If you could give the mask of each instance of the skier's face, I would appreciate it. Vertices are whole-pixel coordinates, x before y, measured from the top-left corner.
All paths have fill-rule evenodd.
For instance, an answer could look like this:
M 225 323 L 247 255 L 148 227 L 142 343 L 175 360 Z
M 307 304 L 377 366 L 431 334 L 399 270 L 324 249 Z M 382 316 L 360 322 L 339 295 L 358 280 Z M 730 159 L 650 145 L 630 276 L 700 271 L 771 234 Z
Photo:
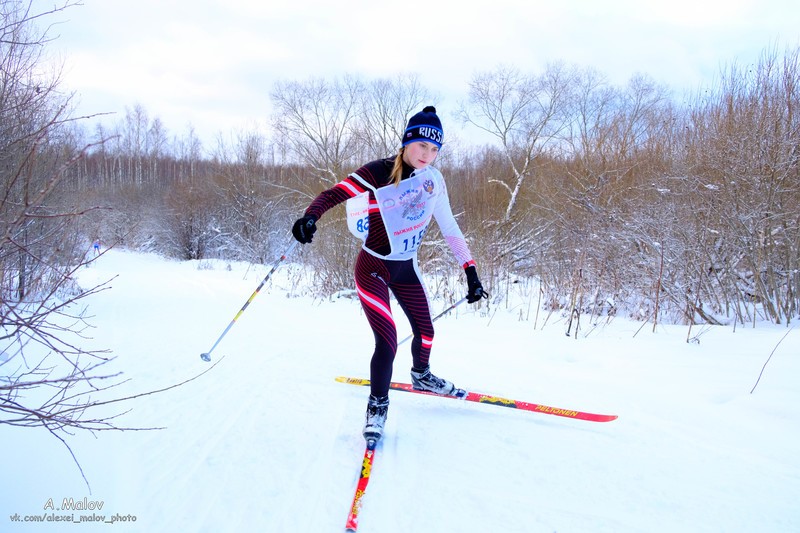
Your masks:
M 406 145 L 404 150 L 403 159 L 407 164 L 418 170 L 426 167 L 434 162 L 438 154 L 439 148 L 435 144 L 424 141 L 417 141 Z

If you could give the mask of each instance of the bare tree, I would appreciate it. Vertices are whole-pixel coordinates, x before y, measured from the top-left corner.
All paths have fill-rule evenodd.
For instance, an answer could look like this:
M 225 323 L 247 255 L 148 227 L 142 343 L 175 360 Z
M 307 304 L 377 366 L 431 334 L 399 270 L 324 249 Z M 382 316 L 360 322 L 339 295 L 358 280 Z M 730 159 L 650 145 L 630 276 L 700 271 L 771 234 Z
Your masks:
M 505 187 L 509 195 L 504 214 L 505 221 L 510 219 L 525 181 L 534 173 L 536 158 L 545 153 L 548 148 L 558 143 L 558 135 L 566 127 L 569 108 L 572 73 L 561 65 L 551 65 L 539 76 L 527 75 L 514 68 L 500 67 L 494 71 L 476 75 L 470 83 L 468 103 L 462 106 L 460 113 L 463 122 L 475 126 L 496 138 L 511 170 L 510 182 L 498 177 L 491 180 Z
M 149 117 L 145 108 L 139 103 L 130 108 L 126 108 L 126 115 L 119 128 L 120 147 L 127 161 L 127 174 L 132 177 L 133 184 L 142 185 L 145 181 L 145 162 L 147 155 L 147 137 L 149 122 Z
M 280 180 L 280 171 L 266 163 L 271 154 L 271 146 L 262 134 L 253 131 L 239 133 L 231 143 L 221 140 L 215 156 L 216 164 L 214 169 L 212 186 L 218 205 L 221 238 L 216 240 L 213 255 L 263 263 L 269 262 L 276 241 L 282 246 L 287 233 L 286 223 L 296 212 L 284 199 L 292 193 Z
M 80 236 L 76 235 L 74 221 L 80 211 L 59 211 L 56 198 L 63 184 L 66 169 L 82 156 L 79 152 L 64 159 L 50 140 L 66 123 L 69 99 L 56 92 L 58 79 L 41 74 L 41 47 L 47 40 L 47 33 L 35 30 L 34 21 L 67 8 L 67 4 L 46 13 L 34 14 L 26 2 L 1 2 L 2 26 L 0 30 L 0 132 L 0 261 L 0 348 L 3 377 L 0 381 L 0 422 L 21 425 L 41 425 L 54 432 L 70 425 L 81 425 L 78 403 L 70 391 L 77 382 L 95 375 L 94 371 L 106 360 L 99 354 L 85 352 L 72 342 L 82 327 L 82 317 L 73 310 L 80 299 L 95 291 L 82 291 L 72 280 L 72 275 L 85 261 Z M 27 399 L 22 392 L 40 387 L 53 387 L 56 391 L 42 403 Z M 66 403 L 75 408 L 64 416 L 55 416 L 53 411 L 61 411 Z M 62 365 L 44 363 L 54 353 Z M 76 363 L 79 356 L 87 356 L 91 363 Z
M 166 128 L 160 118 L 156 117 L 150 123 L 147 133 L 147 140 L 146 144 L 148 165 L 147 172 L 147 180 L 151 183 L 161 181 L 157 178 L 162 174 L 160 167 L 170 149 L 168 134 Z
M 707 91 L 703 99 L 696 102 L 686 128 L 687 166 L 692 169 L 690 182 L 693 186 L 696 209 L 708 223 L 713 239 L 704 249 L 707 280 L 718 294 L 725 294 L 718 300 L 734 305 L 738 318 L 755 318 L 756 304 L 767 318 L 779 323 L 789 320 L 799 309 L 797 266 L 800 262 L 800 220 L 797 215 L 797 206 L 800 201 L 800 157 L 800 113 L 800 52 L 789 50 L 782 58 L 773 50 L 766 51 L 755 66 L 742 69 L 734 64 L 724 72 L 717 87 Z
M 421 85 L 416 75 L 400 75 L 394 79 L 379 79 L 367 83 L 358 130 L 359 150 L 365 161 L 393 155 L 397 153 L 408 118 L 432 99 L 430 93 Z
M 75 281 L 77 271 L 92 262 L 89 237 L 81 231 L 80 219 L 96 208 L 71 201 L 72 170 L 91 146 L 76 147 L 68 144 L 76 138 L 68 133 L 74 120 L 69 117 L 70 96 L 58 91 L 59 78 L 46 70 L 41 53 L 48 40 L 48 29 L 40 30 L 35 24 L 74 5 L 67 1 L 45 12 L 34 13 L 31 2 L 0 1 L 0 424 L 31 428 L 44 428 L 63 443 L 75 459 L 66 440 L 75 431 L 125 430 L 115 422 L 119 412 L 104 407 L 133 397 L 115 398 L 108 392 L 122 382 L 119 372 L 105 370 L 112 359 L 105 350 L 86 348 L 86 298 L 107 288 L 106 283 L 84 288 Z
M 339 180 L 344 170 L 352 166 L 358 143 L 355 128 L 359 118 L 360 106 L 364 90 L 364 84 L 356 77 L 346 76 L 340 80 L 328 81 L 320 79 L 312 79 L 305 82 L 277 82 L 270 94 L 275 108 L 273 124 L 280 143 L 285 144 L 298 162 L 309 166 L 322 174 L 321 178 L 331 184 Z
M 201 160 L 202 152 L 202 144 L 195 131 L 193 126 L 189 124 L 185 134 L 174 142 L 176 149 L 176 157 L 178 161 L 178 165 L 177 180 L 184 180 L 193 181 L 196 173 L 197 167 Z

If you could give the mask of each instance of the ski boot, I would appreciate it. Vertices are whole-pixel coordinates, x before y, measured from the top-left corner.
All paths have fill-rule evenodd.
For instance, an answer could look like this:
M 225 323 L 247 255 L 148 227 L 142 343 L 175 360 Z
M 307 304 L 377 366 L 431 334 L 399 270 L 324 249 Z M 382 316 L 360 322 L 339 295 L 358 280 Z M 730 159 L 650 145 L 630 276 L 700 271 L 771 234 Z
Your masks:
M 370 394 L 366 412 L 364 429 L 363 430 L 363 435 L 366 440 L 377 442 L 382 436 L 383 431 L 388 412 L 389 400 L 388 396 L 378 398 Z
M 452 396 L 458 398 L 464 398 L 468 394 L 465 390 L 457 388 L 450 382 L 434 375 L 430 371 L 430 367 L 421 370 L 411 369 L 411 375 L 412 385 L 415 390 L 430 392 L 441 395 Z

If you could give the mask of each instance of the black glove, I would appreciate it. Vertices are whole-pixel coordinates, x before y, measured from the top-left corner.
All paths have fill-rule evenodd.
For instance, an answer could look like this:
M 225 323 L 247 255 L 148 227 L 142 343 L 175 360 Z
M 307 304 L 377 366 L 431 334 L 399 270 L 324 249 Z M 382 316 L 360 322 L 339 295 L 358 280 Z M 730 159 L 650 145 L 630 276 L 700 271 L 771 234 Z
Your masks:
M 467 278 L 468 288 L 468 292 L 466 297 L 468 303 L 474 303 L 483 298 L 488 298 L 489 294 L 484 290 L 478 277 L 476 269 L 474 265 L 471 265 L 465 268 L 465 273 Z
M 315 223 L 317 219 L 312 215 L 305 215 L 294 223 L 292 229 L 292 233 L 296 240 L 302 244 L 311 243 L 313 238 L 313 235 L 317 229 Z

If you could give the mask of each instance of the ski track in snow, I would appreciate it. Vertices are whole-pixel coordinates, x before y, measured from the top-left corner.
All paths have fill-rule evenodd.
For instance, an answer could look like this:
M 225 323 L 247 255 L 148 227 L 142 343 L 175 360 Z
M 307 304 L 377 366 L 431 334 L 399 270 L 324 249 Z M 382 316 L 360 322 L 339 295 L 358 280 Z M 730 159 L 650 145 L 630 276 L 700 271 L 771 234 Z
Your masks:
M 545 326 L 517 320 L 520 312 L 502 307 L 488 316 L 465 305 L 437 323 L 432 362 L 434 372 L 468 389 L 547 405 L 620 415 L 616 422 L 596 423 L 393 391 L 384 439 L 377 452 L 360 519 L 359 532 L 670 532 L 800 532 L 800 515 L 795 497 L 800 493 L 800 332 L 792 332 L 773 357 L 754 395 L 749 393 L 767 357 L 786 330 L 782 327 L 696 329 L 700 344 L 686 344 L 686 327 L 660 326 L 657 333 L 621 318 L 593 329 L 582 326 L 577 339 L 564 336 L 565 322 L 554 315 Z M 333 382 L 336 375 L 367 377 L 373 340 L 357 302 L 346 299 L 326 301 L 287 297 L 289 283 L 279 270 L 213 352 L 214 369 L 183 387 L 137 400 L 119 421 L 123 426 L 166 428 L 161 430 L 74 436 L 70 441 L 92 486 L 91 496 L 63 446 L 42 431 L 0 427 L 0 438 L 7 445 L 0 461 L 6 485 L 0 531 L 73 531 L 75 525 L 12 523 L 9 516 L 42 514 L 46 499 L 84 498 L 104 501 L 103 513 L 136 514 L 136 523 L 81 524 L 79 529 L 159 532 L 198 531 L 343 532 L 365 447 L 361 432 L 369 389 Z M 123 251 L 111 251 L 79 276 L 85 285 L 119 274 L 109 290 L 91 297 L 92 346 L 111 348 L 117 359 L 111 364 L 130 378 L 114 395 L 162 388 L 209 369 L 201 359 L 263 277 L 265 270 L 210 262 L 214 269 Z M 393 380 L 409 382 L 410 355 L 407 344 L 399 348 Z M 395 307 L 400 339 L 408 333 L 404 317 Z M 434 301 L 433 313 L 448 304 Z

